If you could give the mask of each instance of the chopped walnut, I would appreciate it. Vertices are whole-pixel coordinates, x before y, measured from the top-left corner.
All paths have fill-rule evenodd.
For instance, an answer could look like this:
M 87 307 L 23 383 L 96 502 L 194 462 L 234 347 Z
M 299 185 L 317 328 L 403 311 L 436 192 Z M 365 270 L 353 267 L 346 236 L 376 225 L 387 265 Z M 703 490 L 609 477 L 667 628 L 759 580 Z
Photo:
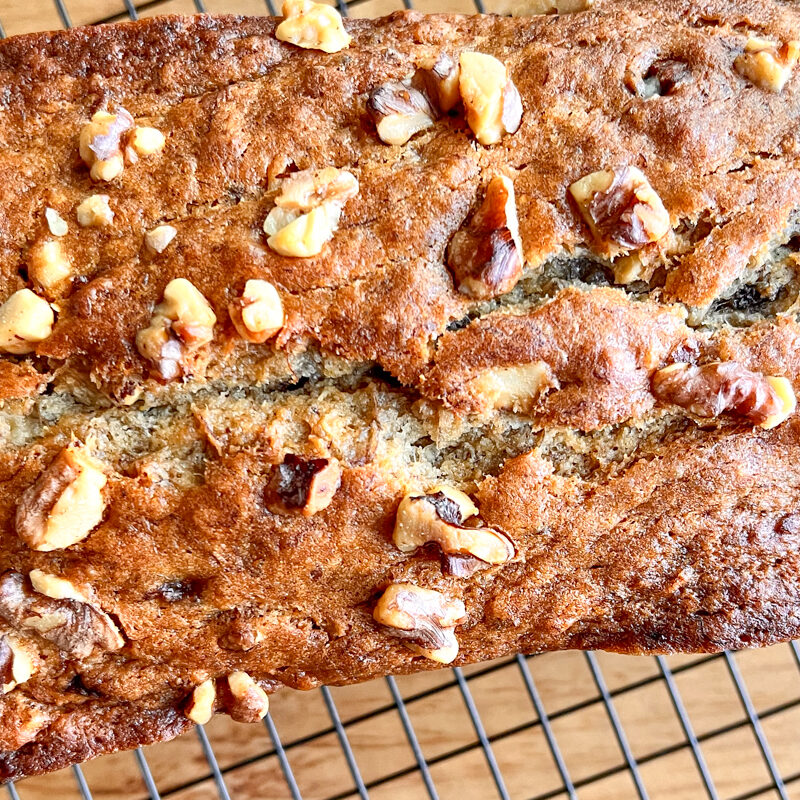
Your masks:
M 522 109 L 521 99 L 505 65 L 493 56 L 482 53 L 465 51 L 461 53 L 459 61 L 460 65 L 459 84 L 460 92 L 467 114 L 467 121 L 476 138 L 483 146 L 499 143 L 505 134 L 514 134 L 521 125 Z
M 522 274 L 523 266 L 522 244 L 519 236 L 517 213 L 514 189 L 511 180 L 504 176 L 496 176 L 489 182 L 483 202 L 466 227 L 457 232 L 453 237 L 448 250 L 448 264 L 454 275 L 458 290 L 462 293 L 477 299 L 489 299 L 506 293 L 513 289 Z
M 216 688 L 213 679 L 206 679 L 193 690 L 184 709 L 185 716 L 197 724 L 203 725 L 209 722 L 213 716 L 216 697 Z
M 538 401 L 547 390 L 559 388 L 559 381 L 548 364 L 541 361 L 531 363 L 502 367 L 495 367 L 487 369 L 478 374 L 470 383 L 470 391 L 482 400 L 487 408 L 509 410 L 519 413 L 530 413 Z
M 566 14 L 577 13 L 591 8 L 594 4 L 594 0 L 522 0 L 512 7 L 511 12 L 513 17 L 542 15 L 545 14 Z
M 391 584 L 380 597 L 373 612 L 373 617 L 378 623 L 391 629 L 392 634 L 402 639 L 409 649 L 432 660 L 445 664 L 453 662 L 458 653 L 458 643 L 453 629 L 466 620 L 466 610 L 462 601 L 450 598 L 438 591 L 421 588 L 408 582 Z
M 133 117 L 122 107 L 114 114 L 102 110 L 95 113 L 90 122 L 83 127 L 80 136 L 80 155 L 84 162 L 90 169 L 90 177 L 95 180 L 110 181 L 122 174 L 124 167 L 123 148 L 124 150 L 123 136 L 134 127 Z
M 371 91 L 367 103 L 367 110 L 376 126 L 379 138 L 385 143 L 391 145 L 404 145 L 417 133 L 432 126 L 439 115 L 422 91 L 399 81 L 390 81 L 379 86 Z
M 65 285 L 72 274 L 72 265 L 61 242 L 57 240 L 46 240 L 34 245 L 29 252 L 28 260 L 29 276 L 34 283 L 46 293 L 51 296 Z
M 800 41 L 792 40 L 782 45 L 757 37 L 750 37 L 745 46 L 745 52 L 737 57 L 734 62 L 734 67 L 738 73 L 758 87 L 776 93 L 780 93 L 789 79 L 794 68 L 800 58 Z
M 54 312 L 47 301 L 26 288 L 13 293 L 0 307 L 0 351 L 20 355 L 34 352 L 36 344 L 46 339 L 51 335 L 54 322 Z
M 660 198 L 639 168 L 624 166 L 618 168 L 593 172 L 570 185 L 569 189 L 592 233 L 599 241 L 613 244 L 612 255 L 624 251 L 639 249 L 662 238 L 670 229 L 670 217 Z
M 452 109 L 460 102 L 461 98 L 459 85 L 460 67 L 448 54 L 442 53 L 435 58 L 421 62 L 412 79 L 411 85 L 423 92 L 435 109 L 444 113 Z
M 273 467 L 272 477 L 265 492 L 265 500 L 268 508 L 272 513 L 281 514 L 300 513 L 304 516 L 311 516 L 325 509 L 331 502 L 341 483 L 341 468 L 336 460 L 322 458 L 305 460 L 293 454 L 286 454 L 282 464 Z
M 409 495 L 402 500 L 398 509 L 393 536 L 394 543 L 403 553 L 410 553 L 427 544 L 434 543 L 439 546 L 445 558 L 445 567 L 449 566 L 449 557 L 470 558 L 469 568 L 462 562 L 458 563 L 459 576 L 465 576 L 489 565 L 503 564 L 514 556 L 516 550 L 509 538 L 500 531 L 479 525 L 478 511 L 468 496 L 450 487 L 438 487 L 424 495 Z
M 45 210 L 45 215 L 49 230 L 52 235 L 60 237 L 66 235 L 68 232 L 68 227 L 67 223 L 59 213 L 59 212 L 49 206 Z
M 0 616 L 15 629 L 26 634 L 35 634 L 52 643 L 71 658 L 79 659 L 88 657 L 96 648 L 107 650 L 119 650 L 124 644 L 124 640 L 117 627 L 108 615 L 89 601 L 84 592 L 63 579 L 34 570 L 30 576 L 32 586 L 28 586 L 23 575 L 17 572 L 7 572 L 0 576 Z
M 278 26 L 275 33 L 278 40 L 290 43 L 303 48 L 321 50 L 327 53 L 334 53 L 348 47 L 352 40 L 345 30 L 342 18 L 336 9 L 328 5 L 307 0 L 284 0 L 282 8 L 284 19 Z
M 155 227 L 146 233 L 144 239 L 146 246 L 155 253 L 161 254 L 173 240 L 177 234 L 177 229 L 171 225 L 166 224 Z
M 275 206 L 265 220 L 263 228 L 268 237 L 267 243 L 273 250 L 281 255 L 293 257 L 311 257 L 319 254 L 327 241 L 331 239 L 338 226 L 342 210 L 347 201 L 358 194 L 359 185 L 357 179 L 349 171 L 332 168 L 317 170 L 309 169 L 293 174 L 283 182 Z
M 284 324 L 284 312 L 282 300 L 273 284 L 265 280 L 253 279 L 247 281 L 242 296 L 230 304 L 228 308 L 231 319 L 237 331 L 242 338 L 251 343 L 263 343 L 278 333 Z
M 109 195 L 97 194 L 89 197 L 79 204 L 76 210 L 78 222 L 82 227 L 104 227 L 112 224 L 115 215 L 111 209 L 109 203 Z
M 226 712 L 236 721 L 246 723 L 252 723 L 264 718 L 269 710 L 269 698 L 266 692 L 247 672 L 239 671 L 234 671 L 227 676 L 227 682 L 230 693 L 230 698 L 223 698 Z
M 128 141 L 128 147 L 132 149 L 136 155 L 144 157 L 158 153 L 165 147 L 166 139 L 163 133 L 154 127 L 144 126 L 136 126 L 130 134 Z
M 0 694 L 6 694 L 14 689 L 18 685 L 26 682 L 35 672 L 34 658 L 30 649 L 21 639 L 13 635 L 0 633 Z
M 100 523 L 105 507 L 102 491 L 108 481 L 101 467 L 89 454 L 85 446 L 74 443 L 62 450 L 39 477 L 37 481 L 22 494 L 16 513 L 16 531 L 20 538 L 32 549 L 40 551 L 63 549 L 83 540 Z
M 796 404 L 795 395 L 791 385 L 786 378 L 769 377 L 751 371 L 737 362 L 715 362 L 699 366 L 686 363 L 675 363 L 657 371 L 652 377 L 652 389 L 655 396 L 661 401 L 677 405 L 700 417 L 716 417 L 724 413 L 731 413 L 744 418 L 764 428 L 772 428 L 784 421 L 794 412 Z
M 137 332 L 136 343 L 140 354 L 155 365 L 161 378 L 171 380 L 185 373 L 187 367 L 186 356 L 212 341 L 216 317 L 209 303 L 199 290 L 189 280 L 178 278 L 169 282 L 165 288 L 162 303 L 155 307 L 149 327 Z

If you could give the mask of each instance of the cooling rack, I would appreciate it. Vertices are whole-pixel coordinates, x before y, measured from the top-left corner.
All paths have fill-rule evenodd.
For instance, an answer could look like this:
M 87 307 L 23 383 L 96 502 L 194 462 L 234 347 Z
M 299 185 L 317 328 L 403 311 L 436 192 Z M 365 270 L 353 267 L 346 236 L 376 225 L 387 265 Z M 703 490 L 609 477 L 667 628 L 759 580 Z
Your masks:
M 589 800 L 769 800 L 800 800 L 800 647 L 793 643 L 756 651 L 662 658 L 626 657 L 602 653 L 564 653 L 510 657 L 486 664 L 377 681 L 359 686 L 275 694 L 272 711 L 262 725 L 243 726 L 221 716 L 174 741 L 98 759 L 83 766 L 25 780 L 4 789 L 10 800 L 417 800 L 550 800 L 554 798 Z M 0 36 L 59 27 L 134 19 L 159 13 L 194 12 L 276 13 L 277 0 L 29 0 L 0 0 Z M 344 15 L 375 16 L 402 7 L 428 10 L 506 13 L 509 0 L 414 0 L 334 0 Z

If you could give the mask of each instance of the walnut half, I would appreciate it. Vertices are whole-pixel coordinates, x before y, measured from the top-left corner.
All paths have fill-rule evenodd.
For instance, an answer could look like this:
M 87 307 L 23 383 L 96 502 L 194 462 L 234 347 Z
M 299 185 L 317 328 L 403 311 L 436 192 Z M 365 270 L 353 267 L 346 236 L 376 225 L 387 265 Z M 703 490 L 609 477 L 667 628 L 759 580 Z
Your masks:
M 323 458 L 305 460 L 293 454 L 286 454 L 282 464 L 273 467 L 273 473 L 265 492 L 265 499 L 268 509 L 274 514 L 292 514 L 299 513 L 307 517 L 325 509 L 331 502 L 341 483 L 341 468 L 336 460 Z
M 448 252 L 448 263 L 460 292 L 470 297 L 478 299 L 489 299 L 509 292 L 520 279 L 523 269 L 522 243 L 519 236 L 517 212 L 514 189 L 511 180 L 504 176 L 495 176 L 489 182 L 483 202 L 467 225 L 453 235 Z
M 118 650 L 124 645 L 124 640 L 118 628 L 107 614 L 90 602 L 85 593 L 64 579 L 34 570 L 28 582 L 21 573 L 10 571 L 0 576 L 0 617 L 19 632 L 31 635 L 35 634 L 55 645 L 70 658 L 79 659 L 88 657 L 95 649 Z
M 456 658 L 459 650 L 454 628 L 466 620 L 466 610 L 462 601 L 450 598 L 438 591 L 422 588 L 407 582 L 390 584 L 379 599 L 373 613 L 374 619 L 380 624 L 390 628 L 393 635 L 402 639 L 409 649 L 434 661 L 445 664 L 450 663 Z
M 398 509 L 393 536 L 394 543 L 402 552 L 409 553 L 429 543 L 436 543 L 441 548 L 446 570 L 461 577 L 467 577 L 485 566 L 503 564 L 515 556 L 515 549 L 510 539 L 498 530 L 480 526 L 478 511 L 468 496 L 454 488 L 441 486 L 424 495 L 409 495 L 402 500 Z
M 577 204 L 581 213 L 596 239 L 607 247 L 612 256 L 620 252 L 639 249 L 662 238 L 670 230 L 670 217 L 659 196 L 639 169 L 631 166 L 623 166 L 592 173 L 571 184 L 569 190 Z
M 715 417 L 725 413 L 731 413 L 744 418 L 765 429 L 769 429 L 783 422 L 796 410 L 795 392 L 787 378 L 766 376 L 749 370 L 737 362 L 716 362 L 700 366 L 684 363 L 675 363 L 657 371 L 652 377 L 652 389 L 655 396 L 661 401 L 677 405 L 700 417 Z
M 16 511 L 16 530 L 18 535 L 30 548 L 40 551 L 49 551 L 66 548 L 83 540 L 101 521 L 105 508 L 105 502 L 102 492 L 108 481 L 99 463 L 91 457 L 86 447 L 79 443 L 72 443 L 61 451 L 34 483 L 22 495 Z

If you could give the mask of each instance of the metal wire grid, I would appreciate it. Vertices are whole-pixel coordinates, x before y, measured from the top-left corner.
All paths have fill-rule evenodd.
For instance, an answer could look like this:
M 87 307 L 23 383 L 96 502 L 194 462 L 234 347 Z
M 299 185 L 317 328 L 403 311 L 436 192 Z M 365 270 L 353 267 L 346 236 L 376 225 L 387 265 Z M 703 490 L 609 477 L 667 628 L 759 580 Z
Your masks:
M 514 726 L 498 734 L 488 736 L 469 686 L 471 680 L 508 666 L 507 661 L 474 671 L 468 678 L 460 668 L 452 669 L 453 679 L 437 687 L 403 698 L 394 677 L 385 678 L 393 703 L 343 722 L 329 688 L 320 689 L 331 724 L 328 728 L 284 744 L 270 715 L 263 722 L 273 748 L 257 758 L 277 757 L 291 800 L 304 800 L 291 765 L 291 750 L 335 731 L 353 782 L 352 790 L 330 795 L 324 800 L 368 800 L 370 790 L 418 770 L 427 798 L 439 800 L 430 767 L 480 747 L 493 780 L 497 798 L 512 800 L 493 750 L 494 743 L 528 729 L 540 727 L 561 782 L 560 788 L 528 796 L 527 800 L 578 799 L 578 790 L 625 771 L 630 773 L 637 798 L 647 800 L 648 796 L 640 766 L 687 748 L 691 753 L 708 800 L 720 799 L 704 757 L 701 744 L 742 727 L 751 726 L 771 782 L 728 799 L 749 800 L 771 791 L 783 800 L 789 800 L 787 786 L 800 784 L 800 770 L 782 776 L 761 725 L 761 721 L 800 705 L 800 697 L 757 713 L 733 654 L 727 652 L 702 658 L 690 664 L 671 669 L 664 657 L 656 657 L 659 673 L 610 691 L 594 653 L 583 653 L 598 695 L 548 715 L 529 668 L 529 658 L 519 655 L 514 658 L 535 716 L 527 724 Z M 595 704 L 601 704 L 611 725 L 623 760 L 617 765 L 576 780 L 572 779 L 553 730 L 552 722 Z M 665 684 L 685 740 L 635 759 L 615 706 L 614 698 L 660 680 Z M 723 658 L 746 718 L 696 735 L 675 681 L 675 675 Z M 475 732 L 477 741 L 426 759 L 408 712 L 408 705 L 457 686 Z M 364 782 L 346 728 L 388 711 L 397 711 L 416 765 Z M 234 800 L 226 784 L 225 774 L 243 765 L 239 762 L 221 768 L 204 728 L 194 729 L 209 771 L 190 782 L 160 793 L 142 748 L 133 752 L 149 800 L 165 799 L 212 778 L 220 800 Z M 166 0 L 147 0 L 135 6 L 132 0 L 122 0 L 126 11 L 94 21 L 100 23 L 139 19 L 140 12 L 155 10 Z M 71 770 L 81 799 L 93 800 L 92 791 L 79 765 Z M 64 28 L 73 26 L 64 0 L 52 0 Z M 366 0 L 334 0 L 343 15 Z M 22 800 L 14 783 L 5 787 L 9 800 Z M 796 666 L 800 672 L 800 648 L 794 641 L 790 645 Z M 198 13 L 207 11 L 203 0 L 192 0 Z M 266 12 L 276 14 L 276 2 L 265 0 Z M 485 13 L 483 0 L 473 0 L 476 12 Z M 412 0 L 400 0 L 405 8 L 412 8 Z M 0 37 L 7 35 L 0 19 Z

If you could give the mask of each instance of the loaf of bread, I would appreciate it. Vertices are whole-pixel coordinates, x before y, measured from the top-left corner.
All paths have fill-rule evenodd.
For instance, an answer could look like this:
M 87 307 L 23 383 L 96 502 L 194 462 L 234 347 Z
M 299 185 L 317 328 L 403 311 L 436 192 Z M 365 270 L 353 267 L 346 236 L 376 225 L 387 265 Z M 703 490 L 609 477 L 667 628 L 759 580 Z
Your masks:
M 177 17 L 13 38 L 0 43 L 0 774 L 6 781 L 178 734 L 221 710 L 244 722 L 264 716 L 270 693 L 552 649 L 599 648 L 628 653 L 705 652 L 782 642 L 800 634 L 800 416 L 793 413 L 800 376 L 800 7 L 778 0 L 598 0 L 583 11 L 511 18 L 397 14 L 375 21 L 345 20 L 307 0 L 286 0 L 283 19 Z

